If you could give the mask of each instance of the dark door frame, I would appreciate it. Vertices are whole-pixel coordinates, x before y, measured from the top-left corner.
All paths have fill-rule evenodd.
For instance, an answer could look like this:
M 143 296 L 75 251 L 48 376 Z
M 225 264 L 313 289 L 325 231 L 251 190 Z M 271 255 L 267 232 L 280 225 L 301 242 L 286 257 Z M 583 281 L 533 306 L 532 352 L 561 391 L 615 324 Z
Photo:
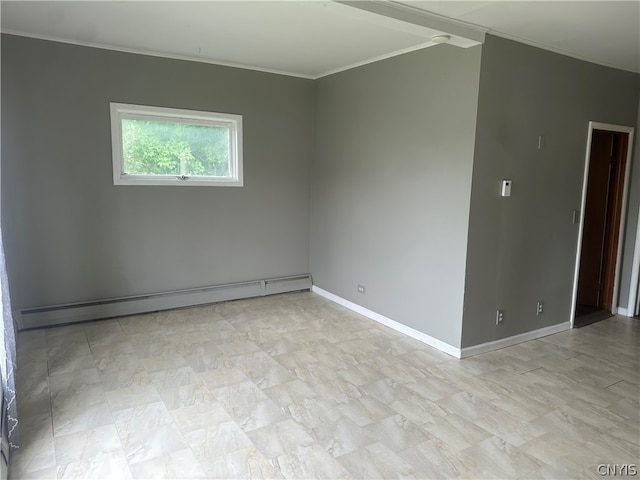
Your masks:
M 630 286 L 629 303 L 627 311 L 627 316 L 631 317 L 640 314 L 640 209 L 639 207 L 637 228 L 631 277 Z
M 582 250 L 584 223 L 584 218 L 591 151 L 591 147 L 593 130 L 600 130 L 624 133 L 628 134 L 627 156 L 626 161 L 620 218 L 615 274 L 611 312 L 615 314 L 618 309 L 618 299 L 621 268 L 622 249 L 624 238 L 624 229 L 626 221 L 628 189 L 629 189 L 629 177 L 632 160 L 634 127 L 625 126 L 589 121 L 586 152 L 581 204 L 579 229 L 575 264 L 572 300 L 570 318 L 571 327 L 573 328 L 575 320 L 577 296 L 579 271 L 580 261 Z M 633 284 L 630 288 L 634 288 Z

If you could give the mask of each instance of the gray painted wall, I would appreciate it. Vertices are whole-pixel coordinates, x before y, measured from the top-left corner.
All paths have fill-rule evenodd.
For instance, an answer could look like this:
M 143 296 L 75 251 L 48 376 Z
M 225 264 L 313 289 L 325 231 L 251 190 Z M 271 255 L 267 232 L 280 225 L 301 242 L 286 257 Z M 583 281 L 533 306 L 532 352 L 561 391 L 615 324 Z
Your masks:
M 578 227 L 572 224 L 572 210 L 580 208 L 588 125 L 589 120 L 633 126 L 637 120 L 639 79 L 638 75 L 581 61 L 489 35 L 483 47 L 471 205 L 462 340 L 462 347 L 474 345 L 568 321 L 570 316 Z M 499 198 L 499 184 L 504 177 L 513 180 L 512 198 Z M 505 309 L 505 321 L 499 328 L 495 324 L 495 312 L 499 307 Z M 535 310 L 537 300 L 544 301 L 544 314 L 537 318 Z M 545 135 L 545 149 L 537 150 L 538 135 Z
M 2 220 L 14 308 L 22 308 L 164 291 L 309 272 L 309 232 L 314 82 L 302 79 L 212 65 L 116 52 L 2 35 Z M 113 186 L 109 110 L 111 101 L 243 114 L 244 118 L 244 188 Z
M 634 250 L 635 246 L 638 224 L 638 216 L 640 207 L 640 105 L 639 103 L 638 113 L 638 117 L 634 134 L 634 143 L 633 162 L 631 166 L 629 189 L 628 206 L 622 260 L 622 266 L 619 295 L 619 307 L 628 308 L 629 313 L 632 314 L 636 305 L 629 305 Z
M 490 36 L 482 48 L 463 50 L 444 45 L 381 61 L 322 79 L 317 82 L 238 69 L 95 49 L 2 35 L 2 217 L 14 307 L 23 308 L 162 291 L 309 272 L 320 287 L 455 346 L 469 346 L 568 321 L 577 235 L 570 213 L 579 208 L 588 120 L 635 125 L 638 113 L 638 76 L 583 62 Z M 113 101 L 198 109 L 244 114 L 245 188 L 128 187 L 112 185 L 108 102 Z M 620 302 L 626 301 L 640 194 L 638 153 L 634 160 Z M 513 197 L 502 200 L 497 190 L 502 177 L 514 180 Z M 495 328 L 495 309 L 505 308 L 505 324 Z M 535 301 L 545 301 L 545 315 L 535 317 Z M 535 149 L 539 134 L 545 135 L 545 150 Z M 358 283 L 366 285 L 366 295 L 356 293 Z
M 481 47 L 464 50 L 446 44 L 378 62 L 320 79 L 317 83 L 316 158 L 314 162 L 311 239 L 311 269 L 315 285 L 454 346 L 460 345 L 467 231 Z M 357 293 L 357 284 L 366 285 L 366 295 Z

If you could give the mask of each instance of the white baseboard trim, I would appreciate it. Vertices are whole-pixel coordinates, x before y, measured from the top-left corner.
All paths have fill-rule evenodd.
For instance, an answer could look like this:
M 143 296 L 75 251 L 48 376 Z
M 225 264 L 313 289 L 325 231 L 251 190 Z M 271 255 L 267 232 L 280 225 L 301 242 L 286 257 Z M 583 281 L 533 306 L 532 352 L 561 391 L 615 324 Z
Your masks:
M 631 317 L 634 315 L 630 315 L 629 312 L 629 308 L 619 307 L 617 309 L 617 315 L 625 316 L 627 317 Z
M 386 326 L 435 348 L 456 358 L 462 359 L 515 345 L 519 343 L 536 339 L 566 330 L 571 329 L 571 322 L 566 322 L 494 341 L 460 349 L 391 319 L 352 302 L 313 285 L 311 291 L 317 294 Z
M 567 330 L 571 328 L 571 322 L 566 322 L 546 327 L 536 330 L 489 342 L 461 349 L 461 358 L 465 358 L 515 345 L 524 342 L 536 339 Z
M 144 313 L 213 303 L 310 289 L 312 284 L 310 274 L 251 281 L 145 295 L 101 300 L 20 310 L 12 313 L 19 330 L 36 328 Z
M 352 302 L 313 285 L 311 291 L 317 294 L 332 301 L 390 328 L 433 347 L 456 358 L 460 358 L 460 349 L 398 322 Z

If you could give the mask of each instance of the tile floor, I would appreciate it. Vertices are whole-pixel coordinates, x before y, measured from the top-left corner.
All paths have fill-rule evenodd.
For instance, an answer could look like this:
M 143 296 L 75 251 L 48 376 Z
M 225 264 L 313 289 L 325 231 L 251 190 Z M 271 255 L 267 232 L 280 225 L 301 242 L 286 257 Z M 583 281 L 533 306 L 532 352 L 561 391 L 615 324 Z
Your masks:
M 639 375 L 640 322 L 620 317 L 460 361 L 308 292 L 304 292 L 20 333 L 18 392 L 22 448 L 12 459 L 10 478 L 502 478 L 599 478 L 597 464 L 640 464 Z

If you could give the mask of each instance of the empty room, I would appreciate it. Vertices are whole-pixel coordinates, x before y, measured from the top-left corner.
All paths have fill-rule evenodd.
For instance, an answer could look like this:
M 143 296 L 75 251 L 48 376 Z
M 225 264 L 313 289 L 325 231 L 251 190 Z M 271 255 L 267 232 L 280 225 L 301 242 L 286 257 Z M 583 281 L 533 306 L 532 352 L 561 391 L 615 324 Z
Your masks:
M 2 415 L 1 478 L 217 479 L 244 478 L 588 479 L 637 477 L 640 460 L 640 101 L 640 1 L 487 2 L 265 0 L 261 1 L 1 1 L 0 273 L 3 323 L 0 356 Z

